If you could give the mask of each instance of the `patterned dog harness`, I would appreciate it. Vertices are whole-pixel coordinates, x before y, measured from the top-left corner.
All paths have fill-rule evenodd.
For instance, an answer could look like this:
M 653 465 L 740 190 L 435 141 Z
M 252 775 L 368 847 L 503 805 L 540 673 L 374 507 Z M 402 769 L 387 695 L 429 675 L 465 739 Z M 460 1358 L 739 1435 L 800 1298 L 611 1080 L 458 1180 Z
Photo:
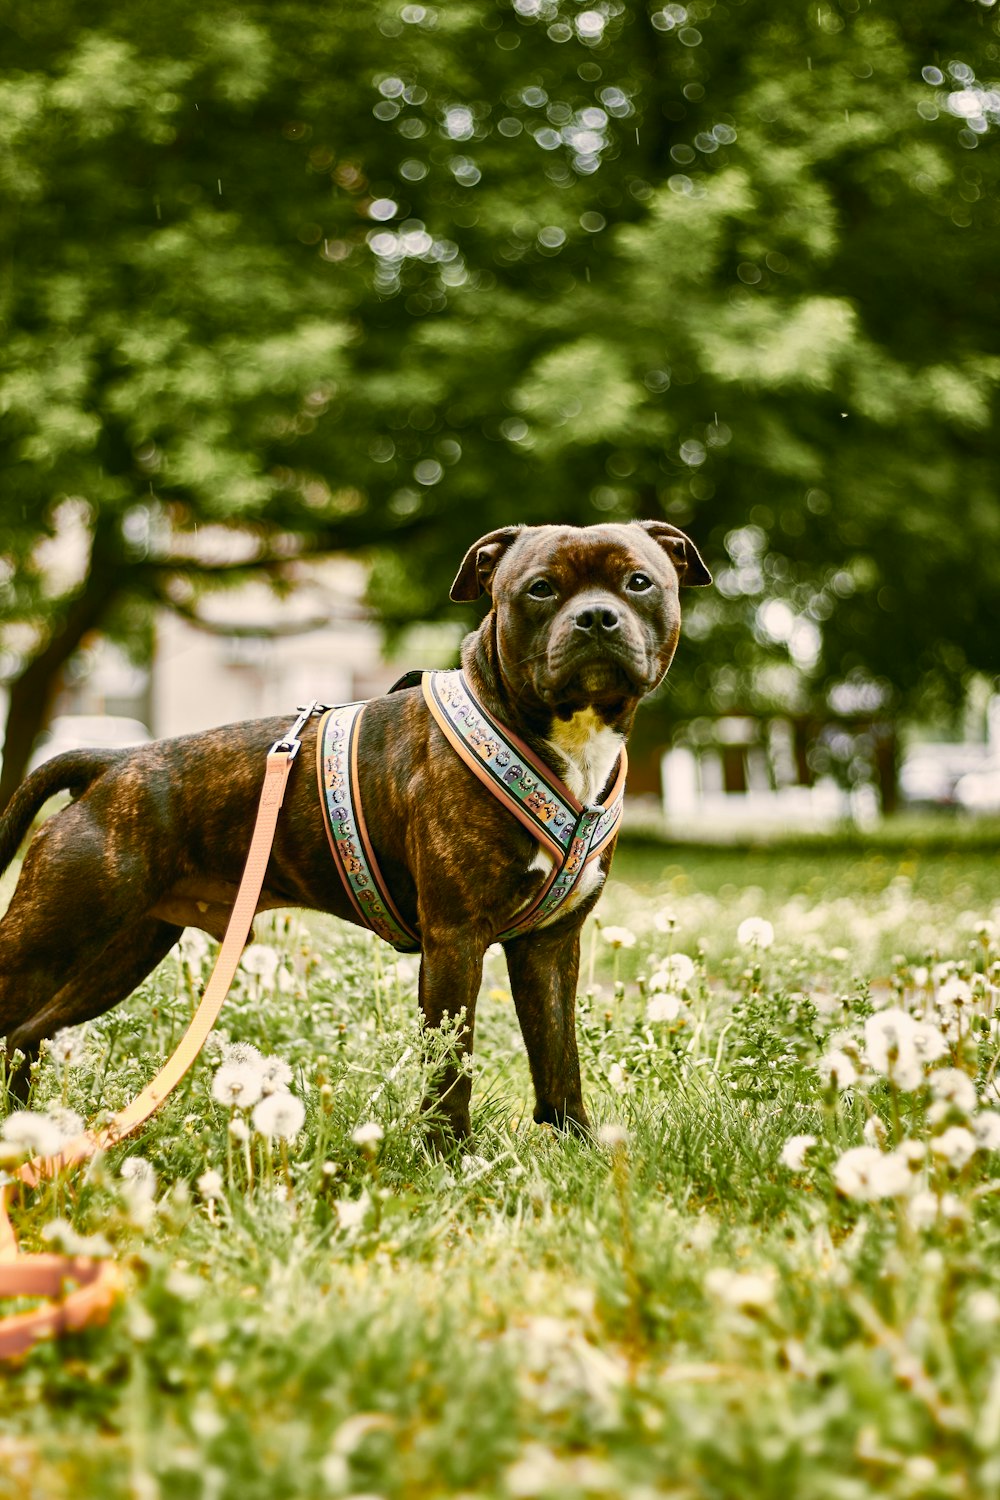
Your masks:
M 393 689 L 419 685 L 434 721 L 467 767 L 529 831 L 553 859 L 553 867 L 540 892 L 497 939 L 503 943 L 553 919 L 577 887 L 588 864 L 600 854 L 617 832 L 622 813 L 627 757 L 623 746 L 613 787 L 604 803 L 582 805 L 564 784 L 516 735 L 497 721 L 474 694 L 461 670 L 409 673 Z M 332 708 L 322 718 L 317 737 L 317 768 L 321 805 L 334 862 L 359 920 L 402 953 L 420 951 L 420 938 L 399 913 L 378 867 L 361 806 L 358 770 L 359 729 L 366 704 L 354 703 Z

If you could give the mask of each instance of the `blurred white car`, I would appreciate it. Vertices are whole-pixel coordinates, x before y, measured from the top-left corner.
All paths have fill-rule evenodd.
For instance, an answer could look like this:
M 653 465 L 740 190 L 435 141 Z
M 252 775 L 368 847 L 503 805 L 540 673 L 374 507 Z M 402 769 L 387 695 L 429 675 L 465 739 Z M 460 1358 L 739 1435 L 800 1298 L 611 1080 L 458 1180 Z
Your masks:
M 959 805 L 967 811 L 977 813 L 1000 813 L 1000 762 L 991 762 L 977 770 L 968 773 L 959 779 L 955 788 L 955 799 Z
M 133 718 L 104 715 L 64 715 L 54 718 L 49 729 L 34 750 L 29 766 L 30 771 L 57 755 L 70 750 L 93 748 L 98 749 L 119 749 L 150 742 L 151 736 L 145 725 Z

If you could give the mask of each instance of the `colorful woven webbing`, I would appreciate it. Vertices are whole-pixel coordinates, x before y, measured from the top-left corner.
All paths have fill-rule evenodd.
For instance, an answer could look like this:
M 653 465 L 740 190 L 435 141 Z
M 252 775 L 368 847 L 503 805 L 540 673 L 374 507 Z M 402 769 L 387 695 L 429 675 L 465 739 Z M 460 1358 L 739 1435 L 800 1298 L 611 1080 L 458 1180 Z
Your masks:
M 360 801 L 357 767 L 357 754 L 360 726 L 365 704 L 357 703 L 331 708 L 321 720 L 317 736 L 317 766 L 321 802 L 331 851 L 345 888 L 361 921 L 399 951 L 415 952 L 420 950 L 420 940 L 398 913 L 384 884 L 368 836 Z
M 553 869 L 538 895 L 497 939 L 504 942 L 554 918 L 579 883 L 586 865 L 598 856 L 617 832 L 622 813 L 627 757 L 623 746 L 614 785 L 605 803 L 583 805 L 526 744 L 494 718 L 474 694 L 461 670 L 423 673 L 421 685 L 426 704 L 443 734 L 469 769 L 516 816 L 553 858 Z M 364 704 L 354 704 L 332 709 L 322 721 L 317 742 L 317 760 L 321 801 L 334 860 L 359 919 L 400 951 L 418 951 L 421 940 L 395 909 L 369 842 L 362 812 L 357 771 L 358 732 Z M 401 685 L 415 685 L 412 673 Z

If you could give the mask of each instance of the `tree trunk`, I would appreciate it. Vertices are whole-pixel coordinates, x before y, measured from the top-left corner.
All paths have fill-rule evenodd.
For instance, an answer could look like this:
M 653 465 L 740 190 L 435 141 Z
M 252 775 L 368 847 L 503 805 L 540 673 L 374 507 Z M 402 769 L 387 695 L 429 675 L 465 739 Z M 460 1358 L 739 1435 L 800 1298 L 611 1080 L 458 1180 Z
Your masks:
M 47 639 L 11 684 L 0 778 L 0 814 L 26 773 L 35 739 L 48 722 L 63 669 L 86 636 L 98 625 L 121 588 L 121 560 L 116 519 L 97 520 L 86 579 Z
M 890 724 L 875 724 L 874 728 L 874 752 L 877 783 L 882 815 L 889 816 L 896 813 L 899 807 L 899 746 L 895 726 Z

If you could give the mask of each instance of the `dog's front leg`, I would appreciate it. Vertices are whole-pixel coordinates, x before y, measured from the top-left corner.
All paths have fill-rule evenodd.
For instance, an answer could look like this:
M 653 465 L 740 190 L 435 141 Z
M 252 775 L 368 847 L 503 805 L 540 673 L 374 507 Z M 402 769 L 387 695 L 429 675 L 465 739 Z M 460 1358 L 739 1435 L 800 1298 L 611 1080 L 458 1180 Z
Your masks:
M 427 1090 L 421 1109 L 427 1115 L 433 1144 L 442 1152 L 470 1134 L 471 1057 L 473 1046 L 476 1002 L 482 979 L 484 945 L 470 941 L 469 933 L 459 930 L 424 932 L 419 983 L 419 997 L 425 1027 L 438 1029 L 447 1017 L 454 1019 L 464 1013 L 455 1037 L 455 1049 L 442 1059 L 432 1060 Z
M 534 1121 L 587 1132 L 590 1127 L 583 1103 L 575 1024 L 575 1005 L 580 953 L 580 926 L 576 923 L 568 928 L 560 926 L 513 940 L 505 948 L 512 993 L 528 1055 L 536 1097 Z

